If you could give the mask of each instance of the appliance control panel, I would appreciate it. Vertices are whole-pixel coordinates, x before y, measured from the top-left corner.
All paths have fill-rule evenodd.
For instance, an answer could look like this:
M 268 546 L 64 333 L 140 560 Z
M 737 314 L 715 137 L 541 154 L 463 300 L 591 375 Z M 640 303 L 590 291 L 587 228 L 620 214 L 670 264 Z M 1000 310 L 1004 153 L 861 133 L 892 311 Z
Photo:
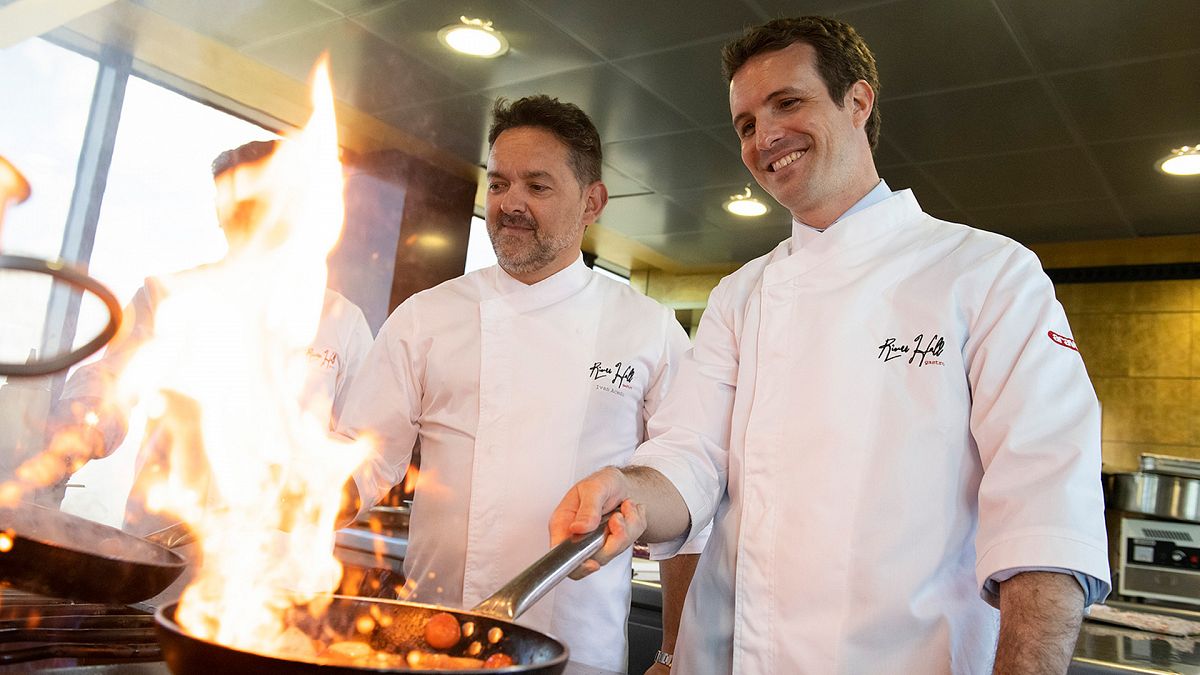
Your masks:
M 1131 538 L 1126 541 L 1126 560 L 1133 564 L 1179 569 L 1200 570 L 1200 548 L 1183 547 L 1171 541 L 1159 541 L 1148 539 L 1141 539 Z
M 1200 602 L 1200 524 L 1176 521 L 1124 518 L 1121 522 L 1121 542 L 1119 568 L 1119 593 L 1123 595 L 1173 601 L 1194 605 Z

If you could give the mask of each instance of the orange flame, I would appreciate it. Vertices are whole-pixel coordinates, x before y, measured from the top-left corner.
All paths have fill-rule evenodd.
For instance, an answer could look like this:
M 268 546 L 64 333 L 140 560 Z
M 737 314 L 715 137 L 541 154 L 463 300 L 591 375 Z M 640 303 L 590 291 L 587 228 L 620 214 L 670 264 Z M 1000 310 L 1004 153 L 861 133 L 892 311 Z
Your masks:
M 337 587 L 342 570 L 332 553 L 342 487 L 367 450 L 366 443 L 350 444 L 330 438 L 327 423 L 301 400 L 308 368 L 306 350 L 318 328 L 326 282 L 326 257 L 340 235 L 343 215 L 342 178 L 327 63 L 324 57 L 314 71 L 313 112 L 306 128 L 281 142 L 273 157 L 239 169 L 240 190 L 253 196 L 252 216 L 224 261 L 163 280 L 167 292 L 155 315 L 154 338 L 140 350 L 122 376 L 121 387 L 136 393 L 148 420 L 144 444 L 163 460 L 161 481 L 147 492 L 148 509 L 172 514 L 188 522 L 200 540 L 203 556 L 196 578 L 183 594 L 176 617 L 185 630 L 198 637 L 254 651 L 280 651 L 291 637 L 283 617 L 286 609 Z

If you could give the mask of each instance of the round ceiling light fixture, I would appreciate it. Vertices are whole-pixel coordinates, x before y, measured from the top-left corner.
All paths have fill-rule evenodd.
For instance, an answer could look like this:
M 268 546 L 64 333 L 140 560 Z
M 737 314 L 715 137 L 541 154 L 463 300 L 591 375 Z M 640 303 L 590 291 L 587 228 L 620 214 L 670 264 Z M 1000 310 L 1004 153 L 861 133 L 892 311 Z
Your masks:
M 747 185 L 743 193 L 731 196 L 724 202 L 723 207 L 729 213 L 742 217 L 757 217 L 767 214 L 770 209 L 768 205 L 753 196 L 749 185 Z
M 444 27 L 438 33 L 438 38 L 441 43 L 457 52 L 481 58 L 494 58 L 502 55 L 508 51 L 509 43 L 502 33 L 494 29 L 490 20 L 474 19 L 461 15 L 459 23 Z
M 1163 173 L 1180 176 L 1188 176 L 1200 174 L 1200 145 L 1194 146 L 1184 146 L 1174 149 L 1165 157 L 1156 162 L 1156 168 Z

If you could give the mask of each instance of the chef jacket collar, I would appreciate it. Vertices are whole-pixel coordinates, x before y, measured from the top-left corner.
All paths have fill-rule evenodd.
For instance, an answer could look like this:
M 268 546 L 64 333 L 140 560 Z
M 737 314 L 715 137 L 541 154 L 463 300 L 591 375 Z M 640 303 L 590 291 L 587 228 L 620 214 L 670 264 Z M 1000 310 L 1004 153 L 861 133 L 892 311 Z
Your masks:
M 906 189 L 886 197 L 881 201 L 838 220 L 842 224 L 831 233 L 819 234 L 812 232 L 807 240 L 791 237 L 784 241 L 772 252 L 763 276 L 764 287 L 779 283 L 786 283 L 802 275 L 819 274 L 830 266 L 844 268 L 858 264 L 878 255 L 881 246 L 922 215 L 922 211 L 911 190 Z
M 804 247 L 810 242 L 834 225 L 854 214 L 878 203 L 886 199 L 894 194 L 882 178 L 877 185 L 836 219 L 825 230 L 812 227 L 794 218 L 792 222 L 792 242 L 790 248 L 792 252 Z
M 511 302 L 518 311 L 525 311 L 550 305 L 573 295 L 583 289 L 593 277 L 592 271 L 583 263 L 582 252 L 572 264 L 547 278 L 533 284 L 526 284 L 514 278 L 497 265 L 493 267 L 493 289 L 497 297 L 502 297 Z

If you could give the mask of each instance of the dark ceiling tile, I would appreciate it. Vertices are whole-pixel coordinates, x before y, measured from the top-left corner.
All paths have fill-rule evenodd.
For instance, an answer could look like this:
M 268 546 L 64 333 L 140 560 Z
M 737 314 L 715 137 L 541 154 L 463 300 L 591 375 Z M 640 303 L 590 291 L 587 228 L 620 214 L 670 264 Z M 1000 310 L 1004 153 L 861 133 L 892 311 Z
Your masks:
M 763 253 L 788 235 L 790 217 L 781 206 L 759 221 L 739 220 L 720 209 L 723 200 L 753 179 L 740 163 L 740 146 L 728 123 L 727 90 L 719 71 L 719 46 L 766 15 L 835 14 L 857 26 L 878 55 L 883 77 L 883 138 L 874 160 L 893 190 L 910 188 L 931 216 L 993 229 L 1029 242 L 1120 238 L 1141 235 L 1200 233 L 1199 179 L 1176 179 L 1156 173 L 1152 164 L 1172 146 L 1200 144 L 1200 77 L 1200 15 L 1193 0 L 721 0 L 638 2 L 631 0 L 469 0 L 466 7 L 413 0 L 212 0 L 133 0 L 205 35 L 224 41 L 303 82 L 322 48 L 333 48 L 334 85 L 340 97 L 417 137 L 475 164 L 485 161 L 489 107 L 494 97 L 546 93 L 580 104 L 596 121 L 606 145 L 604 175 L 612 196 L 604 222 L 687 264 L 740 263 Z M 498 60 L 473 60 L 445 51 L 436 41 L 436 30 L 463 15 L 487 15 L 513 41 L 513 52 Z M 996 10 L 1008 20 L 1034 64 L 1053 73 L 1036 81 L 1010 43 Z M 1095 166 L 1079 158 L 1078 137 L 1083 136 Z M 988 206 L 1015 199 L 1041 203 L 1006 207 Z M 1105 201 L 1106 183 L 1119 202 Z
M 673 192 L 666 195 L 677 204 L 700 217 L 708 223 L 728 231 L 739 232 L 767 227 L 789 229 L 792 219 L 789 211 L 779 204 L 757 184 L 750 183 L 751 194 L 760 201 L 767 205 L 770 210 L 762 216 L 754 217 L 746 217 L 733 215 L 724 209 L 723 205 L 734 195 L 742 195 L 747 186 L 746 182 L 696 190 L 685 190 Z
M 1093 200 L 1107 198 L 1100 173 L 1091 165 L 1083 149 L 1075 147 L 925 164 L 921 168 L 961 208 L 993 207 L 1014 204 Z
M 693 232 L 709 227 L 700 218 L 660 195 L 651 193 L 645 195 L 621 197 L 610 199 L 599 221 L 605 227 L 632 237 L 685 232 Z
M 1197 103 L 1200 99 L 1200 53 L 1184 56 L 1056 76 L 1051 81 L 1064 100 L 1085 139 L 1090 142 L 1140 136 L 1161 135 L 1200 129 Z
M 991 209 L 972 209 L 966 224 L 1004 235 L 1026 244 L 1046 242 L 1111 239 L 1128 237 L 1133 233 L 1122 221 L 1115 205 L 1109 200 L 1092 200 L 1077 202 L 1065 202 L 1056 204 L 1011 206 Z
M 487 155 L 486 136 L 490 122 L 491 102 L 479 94 L 466 94 L 406 108 L 392 110 L 376 115 L 383 121 L 422 140 L 452 153 L 459 158 L 474 165 L 484 164 Z
M 137 0 L 138 3 L 192 30 L 235 47 L 239 47 L 338 18 L 338 13 L 328 8 L 307 0 L 260 0 L 253 2 L 238 0 L 213 0 L 200 3 L 190 0 Z
M 1189 133 L 1154 139 L 1141 139 L 1106 143 L 1089 146 L 1103 173 L 1117 195 L 1165 195 L 1183 192 L 1200 192 L 1200 176 L 1181 177 L 1164 174 L 1155 168 L 1157 161 L 1168 155 L 1171 149 L 1195 143 L 1198 136 Z
M 650 189 L 639 182 L 627 176 L 618 170 L 605 164 L 602 169 L 602 179 L 608 191 L 610 198 L 649 193 Z
M 608 162 L 625 174 L 655 190 L 665 192 L 684 189 L 744 183 L 753 180 L 737 155 L 729 151 L 702 132 L 696 131 L 608 144 L 604 149 Z
M 1200 191 L 1186 193 L 1179 193 L 1168 196 L 1156 195 L 1122 196 L 1120 202 L 1139 236 L 1157 236 L 1191 234 L 1197 234 L 1197 214 L 1200 214 Z
M 564 29 L 609 59 L 640 54 L 706 38 L 740 33 L 745 25 L 759 23 L 759 16 L 741 2 L 726 0 L 660 0 L 649 2 L 638 0 L 610 0 L 602 2 L 573 0 L 526 0 Z
M 909 160 L 900 153 L 893 144 L 889 142 L 888 129 L 885 118 L 881 127 L 881 135 L 874 152 L 875 165 L 881 168 L 896 165 L 909 164 Z
M 1078 68 L 1134 58 L 1141 58 L 1200 48 L 1200 12 L 1195 0 L 1121 0 L 1105 2 L 1089 0 L 999 0 L 1029 44 L 1040 67 L 1046 70 Z
M 875 55 L 880 75 L 881 99 L 884 104 L 892 97 L 1029 75 L 1032 70 L 1008 32 L 1000 15 L 989 2 L 964 2 L 960 0 L 906 0 L 847 12 L 839 17 L 852 24 L 863 37 Z
M 488 89 L 481 92 L 493 97 L 502 96 L 513 99 L 534 94 L 547 94 L 578 105 L 590 116 L 599 131 L 603 142 L 608 143 L 650 135 L 668 133 L 691 127 L 688 122 L 646 90 L 608 65 L 601 65 L 529 81 Z
M 735 262 L 748 261 L 766 254 L 772 250 L 781 242 L 790 237 L 791 233 L 790 221 L 786 226 L 762 228 L 748 231 L 727 233 L 729 238 L 727 245 L 732 256 L 729 260 Z
M 858 8 L 864 5 L 881 4 L 870 0 L 805 0 L 801 2 L 794 0 L 755 0 L 756 4 L 768 14 L 768 18 L 785 17 L 791 17 L 811 14 L 840 16 L 844 13 Z
M 433 67 L 474 88 L 484 88 L 543 77 L 552 73 L 579 68 L 597 63 L 601 60 L 533 11 L 518 3 L 502 0 L 472 0 L 466 4 L 408 1 L 394 4 L 377 11 L 355 17 L 355 21 Z M 511 51 L 499 57 L 487 59 L 458 54 L 443 46 L 436 37 L 440 28 L 460 22 L 460 16 L 491 20 L 509 42 Z
M 929 215 L 935 218 L 952 223 L 968 224 L 970 220 L 964 212 L 950 207 L 929 207 L 922 204 L 922 210 Z
M 879 170 L 880 175 L 891 190 L 896 191 L 911 189 L 923 210 L 928 213 L 932 213 L 931 209 L 948 209 L 954 207 L 942 191 L 920 168 L 910 165 L 888 167 Z
M 352 16 L 366 12 L 373 11 L 390 4 L 396 4 L 407 0 L 312 0 L 315 2 L 330 8 L 346 16 Z
M 915 162 L 1067 145 L 1072 141 L 1066 126 L 1056 113 L 1046 93 L 1038 83 L 1030 80 L 891 101 L 883 109 L 883 128 L 888 129 L 888 138 Z
M 635 237 L 636 240 L 683 264 L 694 265 L 732 263 L 743 263 L 768 253 L 782 241 L 790 236 L 790 226 L 777 229 L 771 228 L 762 228 L 745 232 L 735 233 L 714 229 L 691 233 L 655 235 Z
M 713 243 L 715 239 L 724 242 L 724 237 L 716 233 L 705 236 L 699 233 L 693 233 L 686 235 L 653 235 L 635 238 L 636 241 L 683 265 L 693 265 L 712 264 L 730 258 L 722 243 Z
M 724 40 L 697 44 L 681 48 L 623 60 L 615 64 L 648 89 L 658 94 L 699 126 L 714 126 L 723 125 L 732 129 L 728 100 L 728 86 L 720 70 L 720 50 Z
M 314 62 L 324 50 L 329 50 L 334 88 L 339 96 L 368 112 L 372 112 L 419 104 L 466 92 L 462 86 L 425 67 L 393 46 L 346 19 L 342 19 L 333 24 L 294 33 L 280 39 L 257 45 L 246 50 L 248 54 L 297 79 L 306 80 Z
M 718 126 L 705 128 L 704 131 L 719 144 L 735 154 L 740 160 L 741 144 L 739 139 L 731 124 L 723 124 Z

